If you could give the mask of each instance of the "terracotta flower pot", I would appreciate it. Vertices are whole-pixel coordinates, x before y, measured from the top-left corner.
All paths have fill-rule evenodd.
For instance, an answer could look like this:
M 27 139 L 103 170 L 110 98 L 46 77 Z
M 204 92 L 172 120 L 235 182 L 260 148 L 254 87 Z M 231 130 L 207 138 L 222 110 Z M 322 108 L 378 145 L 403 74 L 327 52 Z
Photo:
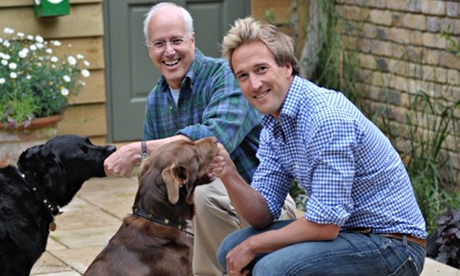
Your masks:
M 59 121 L 63 119 L 63 114 L 58 114 L 52 116 L 34 119 L 27 128 L 22 127 L 11 129 L 4 125 L 4 123 L 0 122 L 0 168 L 16 162 L 20 154 L 26 149 L 35 145 L 44 143 L 49 139 L 57 134 L 57 125 Z

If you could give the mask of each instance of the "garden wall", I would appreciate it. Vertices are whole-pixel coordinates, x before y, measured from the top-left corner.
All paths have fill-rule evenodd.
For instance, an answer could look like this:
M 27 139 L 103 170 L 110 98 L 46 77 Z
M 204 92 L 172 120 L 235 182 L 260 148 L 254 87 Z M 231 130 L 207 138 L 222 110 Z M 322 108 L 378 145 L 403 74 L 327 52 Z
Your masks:
M 366 113 L 374 116 L 377 123 L 393 136 L 392 141 L 401 152 L 406 151 L 411 142 L 409 137 L 407 119 L 409 115 L 414 121 L 414 97 L 417 91 L 423 91 L 430 96 L 432 101 L 439 103 L 443 106 L 451 105 L 460 100 L 460 57 L 447 50 L 451 45 L 442 35 L 443 31 L 448 31 L 453 41 L 459 44 L 460 36 L 460 5 L 459 1 L 423 0 L 368 0 L 335 0 L 335 13 L 344 19 L 339 23 L 343 43 L 348 52 L 355 52 L 359 62 L 357 92 L 362 101 L 361 106 Z M 324 0 L 252 0 L 252 13 L 254 17 L 274 23 L 284 31 L 296 38 L 296 45 L 299 55 L 305 41 L 301 39 L 309 20 L 309 14 L 319 14 L 309 10 Z M 450 156 L 459 180 L 460 166 L 460 138 L 458 132 L 460 128 L 460 110 L 456 107 L 454 120 L 451 126 L 457 128 L 456 133 L 448 136 L 444 145 L 443 156 Z M 416 122 L 426 125 L 433 125 L 433 120 L 421 118 Z M 422 132 L 426 135 L 433 137 L 433 132 L 425 128 Z M 380 114 L 385 114 L 385 125 L 379 120 Z M 307 36 L 311 45 L 311 39 L 316 36 Z
M 460 100 L 460 57 L 447 50 L 451 45 L 442 35 L 442 31 L 447 31 L 458 46 L 460 39 L 460 3 L 451 1 L 430 0 L 413 0 L 409 1 L 393 0 L 372 0 L 368 1 L 356 0 L 336 0 L 336 9 L 349 23 L 344 25 L 342 32 L 345 45 L 349 50 L 358 50 L 358 56 L 361 64 L 358 90 L 365 99 L 368 110 L 377 111 L 387 111 L 387 115 L 390 119 L 394 135 L 399 136 L 396 142 L 398 148 L 403 148 L 409 143 L 408 138 L 406 117 L 409 109 L 414 109 L 413 101 L 416 91 L 420 90 L 425 92 L 434 99 L 446 106 L 446 101 L 452 103 Z M 458 135 L 450 135 L 445 144 L 445 152 L 451 156 L 455 170 L 460 171 L 459 138 Z M 459 108 L 456 108 L 455 115 L 454 127 L 460 127 L 459 120 L 460 115 Z

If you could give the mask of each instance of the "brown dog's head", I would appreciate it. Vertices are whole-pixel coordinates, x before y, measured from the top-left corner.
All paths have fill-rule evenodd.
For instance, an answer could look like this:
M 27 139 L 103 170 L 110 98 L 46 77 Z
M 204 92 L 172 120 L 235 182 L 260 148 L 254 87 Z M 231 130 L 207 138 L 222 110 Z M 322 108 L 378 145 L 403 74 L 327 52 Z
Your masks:
M 210 163 L 217 152 L 217 139 L 214 137 L 209 137 L 194 142 L 190 141 L 177 141 L 169 143 L 156 150 L 142 163 L 138 178 L 139 180 L 139 187 L 135 201 L 135 206 L 140 206 L 144 210 L 150 214 L 161 215 L 170 215 L 190 209 L 193 204 L 193 194 L 194 190 L 197 185 L 209 183 L 211 181 L 207 177 L 207 170 Z

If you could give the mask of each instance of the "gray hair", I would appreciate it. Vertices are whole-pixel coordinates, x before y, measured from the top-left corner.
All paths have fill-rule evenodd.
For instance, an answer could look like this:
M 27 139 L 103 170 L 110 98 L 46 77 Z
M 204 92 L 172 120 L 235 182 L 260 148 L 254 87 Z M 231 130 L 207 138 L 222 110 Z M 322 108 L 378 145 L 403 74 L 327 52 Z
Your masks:
M 243 19 L 237 19 L 234 24 L 223 39 L 222 48 L 222 56 L 228 59 L 231 70 L 234 74 L 234 69 L 231 61 L 233 53 L 238 47 L 251 42 L 260 41 L 273 53 L 276 62 L 278 66 L 283 66 L 287 63 L 291 64 L 293 68 L 292 75 L 299 75 L 299 63 L 297 58 L 295 55 L 293 40 L 291 37 L 281 32 L 274 26 L 270 24 L 257 21 L 251 17 L 247 17 Z
M 170 2 L 162 2 L 153 6 L 145 16 L 144 23 L 143 21 L 143 26 L 144 36 L 146 40 L 146 43 L 149 43 L 149 37 L 148 26 L 152 16 L 166 7 L 176 7 L 180 9 L 184 17 L 184 20 L 189 38 L 193 38 L 194 27 L 193 26 L 193 19 L 188 11 L 184 8 L 174 3 Z

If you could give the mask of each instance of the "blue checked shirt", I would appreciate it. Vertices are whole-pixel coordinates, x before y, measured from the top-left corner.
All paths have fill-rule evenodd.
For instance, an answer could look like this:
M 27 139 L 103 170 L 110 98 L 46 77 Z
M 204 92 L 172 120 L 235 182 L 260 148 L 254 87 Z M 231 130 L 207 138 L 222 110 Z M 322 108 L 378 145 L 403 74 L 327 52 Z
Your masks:
M 274 218 L 279 217 L 281 208 L 292 184 L 296 179 L 309 197 L 305 215 L 307 220 L 320 224 L 332 224 L 340 226 L 344 230 L 348 228 L 372 228 L 373 233 L 407 233 L 419 238 L 426 238 L 425 221 L 417 204 L 410 180 L 403 164 L 398 154 L 384 134 L 357 109 L 342 93 L 321 88 L 306 80 L 296 76 L 288 92 L 278 120 L 269 115 L 264 116 L 262 123 L 264 127 L 261 134 L 258 155 L 260 163 L 251 185 L 263 195 Z
M 182 82 L 177 107 L 170 93 L 169 87 L 162 75 L 158 83 L 148 95 L 146 106 L 146 114 L 144 124 L 144 140 L 159 139 L 181 134 L 186 136 L 193 140 L 197 140 L 205 137 L 214 136 L 222 143 L 235 163 L 239 172 L 246 181 L 250 183 L 258 162 L 256 155 L 261 127 L 261 115 L 245 99 L 230 69 L 226 60 L 207 57 L 196 48 L 194 60 Z

